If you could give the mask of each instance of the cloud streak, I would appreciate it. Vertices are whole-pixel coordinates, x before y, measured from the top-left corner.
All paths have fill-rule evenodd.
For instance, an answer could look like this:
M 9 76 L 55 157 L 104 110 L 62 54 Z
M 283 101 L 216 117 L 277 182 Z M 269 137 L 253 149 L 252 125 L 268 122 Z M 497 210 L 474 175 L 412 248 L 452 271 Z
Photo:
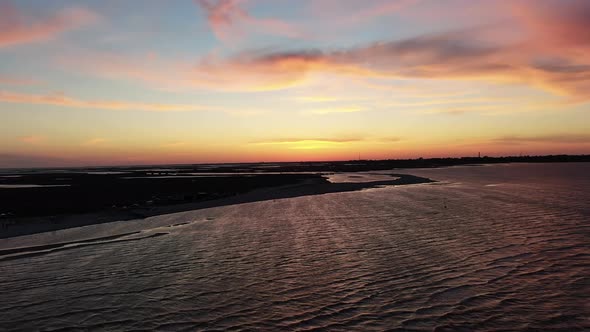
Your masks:
M 206 77 L 210 77 L 219 82 L 240 82 L 236 72 L 249 78 L 241 82 L 247 86 L 255 86 L 261 89 L 280 89 L 304 83 L 311 74 L 319 72 L 359 77 L 400 79 L 407 78 L 461 80 L 482 80 L 500 83 L 520 83 L 535 86 L 554 93 L 567 96 L 578 101 L 590 101 L 590 67 L 588 62 L 581 63 L 571 59 L 553 59 L 550 63 L 538 61 L 538 53 L 519 45 L 493 45 L 468 38 L 460 32 L 440 35 L 425 36 L 398 41 L 380 42 L 362 47 L 331 51 L 306 50 L 298 51 L 242 54 L 224 61 L 203 63 L 195 70 L 194 76 L 202 80 Z
M 19 140 L 24 143 L 34 145 L 42 143 L 47 139 L 43 136 L 35 135 L 28 135 L 30 136 L 25 136 L 19 137 Z
M 543 0 L 536 1 L 531 0 L 527 1 L 518 1 L 511 4 L 512 12 L 528 31 L 532 36 L 532 42 L 538 47 L 546 50 L 563 52 L 563 47 L 569 49 L 588 49 L 590 45 L 590 3 L 585 0 L 571 0 L 567 1 Z
M 114 110 L 132 110 L 156 112 L 176 112 L 199 111 L 214 110 L 216 108 L 202 105 L 180 104 L 139 103 L 131 102 L 110 100 L 83 100 L 67 96 L 61 93 L 41 95 L 33 94 L 26 94 L 4 91 L 0 91 L 0 102 L 14 103 L 35 104 L 49 105 L 76 108 L 84 108 Z
M 64 166 L 76 165 L 75 161 L 67 159 L 50 156 L 38 155 L 31 155 L 11 153 L 0 153 L 0 168 L 11 168 L 34 167 Z
M 523 1 L 518 8 L 510 8 L 514 16 L 529 32 L 523 40 L 507 42 L 498 41 L 497 36 L 490 32 L 498 27 L 490 26 L 415 37 L 401 40 L 383 41 L 367 45 L 344 49 L 330 50 L 307 49 L 287 51 L 277 51 L 267 50 L 243 52 L 226 59 L 213 58 L 205 59 L 193 70 L 193 78 L 198 81 L 216 82 L 218 86 L 226 82 L 231 86 L 253 87 L 263 90 L 282 89 L 305 83 L 313 73 L 327 73 L 359 77 L 402 79 L 411 78 L 454 80 L 482 80 L 500 83 L 517 83 L 531 85 L 559 95 L 564 95 L 577 102 L 590 101 L 590 62 L 586 56 L 590 45 L 590 3 L 586 1 L 572 1 L 572 6 L 565 6 L 558 2 L 544 1 Z M 521 15 L 520 7 L 526 8 Z
M 554 1 L 541 0 L 537 1 L 520 1 L 517 5 L 500 7 L 512 16 L 527 33 L 522 40 L 501 41 L 495 32 L 497 25 L 452 31 L 403 39 L 387 40 L 353 47 L 336 49 L 307 49 L 291 50 L 261 49 L 240 52 L 230 56 L 207 55 L 195 62 L 169 61 L 143 59 L 133 59 L 107 54 L 88 54 L 63 61 L 68 68 L 79 69 L 90 73 L 115 79 L 126 78 L 160 88 L 249 92 L 286 89 L 312 82 L 314 78 L 325 74 L 351 77 L 358 80 L 383 79 L 475 80 L 500 84 L 523 84 L 565 97 L 573 103 L 590 102 L 590 61 L 586 56 L 590 50 L 590 43 L 586 37 L 590 28 L 590 2 L 573 0 L 566 6 Z M 196 1 L 206 12 L 211 26 L 233 27 L 240 21 L 253 19 L 243 8 L 244 0 Z M 549 28 L 545 21 L 553 22 Z M 274 32 L 281 30 L 268 28 Z
M 318 137 L 312 137 L 308 138 L 302 137 L 296 138 L 278 138 L 256 141 L 250 142 L 250 144 L 263 145 L 276 145 L 289 144 L 312 143 L 351 143 L 363 141 L 364 139 L 360 137 L 346 137 L 340 138 Z
M 338 113 L 356 113 L 365 111 L 366 110 L 360 107 L 331 107 L 329 108 L 314 109 L 306 110 L 302 111 L 302 114 L 315 115 L 324 115 Z
M 231 42 L 244 38 L 244 34 L 252 32 L 267 34 L 272 34 L 292 38 L 299 38 L 304 34 L 293 24 L 274 18 L 260 18 L 252 16 L 242 5 L 247 1 L 241 0 L 195 0 L 195 2 L 205 13 L 210 28 L 218 39 L 227 42 Z
M 64 9 L 50 17 L 32 18 L 28 17 L 10 2 L 2 2 L 0 5 L 0 48 L 29 43 L 45 41 L 53 38 L 62 33 L 96 21 L 97 15 L 84 8 L 70 8 Z
M 492 141 L 496 143 L 509 144 L 509 145 L 516 144 L 544 143 L 567 144 L 590 144 L 590 135 L 580 134 L 562 134 L 560 135 L 553 135 L 531 136 L 505 136 L 493 139 Z
M 16 85 L 20 86 L 27 85 L 31 85 L 38 84 L 39 82 L 35 80 L 23 78 L 8 76 L 4 76 L 0 75 L 0 84 L 5 85 Z

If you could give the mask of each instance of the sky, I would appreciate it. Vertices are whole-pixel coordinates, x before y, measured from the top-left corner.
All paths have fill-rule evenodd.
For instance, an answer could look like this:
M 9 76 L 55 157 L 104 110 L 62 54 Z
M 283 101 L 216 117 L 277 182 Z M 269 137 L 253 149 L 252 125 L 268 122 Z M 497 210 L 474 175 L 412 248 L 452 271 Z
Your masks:
M 217 0 L 126 0 L 76 1 L 0 0 L 0 167 L 28 167 L 333 160 L 416 158 L 490 155 L 590 154 L 590 1 L 584 0 Z

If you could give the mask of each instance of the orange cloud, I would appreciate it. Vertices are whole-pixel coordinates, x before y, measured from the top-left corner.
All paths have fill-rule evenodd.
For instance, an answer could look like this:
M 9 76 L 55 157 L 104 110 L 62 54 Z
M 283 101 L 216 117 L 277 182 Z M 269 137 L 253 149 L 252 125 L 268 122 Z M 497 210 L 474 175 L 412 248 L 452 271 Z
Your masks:
M 191 72 L 191 76 L 194 87 L 201 87 L 225 90 L 242 91 L 263 91 L 283 89 L 299 85 L 307 81 L 312 73 L 326 72 L 354 76 L 380 76 L 375 71 L 358 65 L 337 60 L 330 54 L 315 50 L 306 50 L 299 52 L 243 52 L 226 59 L 214 57 L 209 57 L 201 60 L 197 66 Z
M 322 64 L 321 56 L 312 53 L 287 55 L 283 54 L 276 56 L 272 54 L 268 56 L 264 55 L 243 53 L 233 58 L 225 60 L 210 57 L 202 60 L 192 72 L 192 77 L 195 84 L 229 89 L 253 91 L 281 89 L 295 85 L 306 79 L 306 74 Z
M 83 142 L 82 145 L 85 146 L 94 146 L 99 145 L 108 141 L 107 139 L 98 137 L 100 138 L 93 138 Z
M 280 138 L 264 140 L 252 142 L 250 144 L 266 145 L 289 144 L 293 144 L 309 142 L 332 143 L 349 143 L 362 141 L 365 139 L 361 137 L 349 137 L 339 138 L 317 137 L 313 137 L 311 138 Z
M 307 67 L 317 65 L 310 60 L 297 58 L 289 59 L 281 58 L 271 65 L 266 61 L 262 61 L 252 54 L 244 53 L 230 59 L 224 59 L 213 56 L 207 56 L 196 63 L 187 63 L 180 61 L 165 61 L 160 59 L 138 58 L 125 57 L 112 54 L 81 52 L 75 56 L 62 57 L 58 59 L 65 69 L 76 72 L 82 72 L 101 77 L 118 80 L 123 79 L 139 82 L 160 89 L 186 90 L 203 89 L 226 91 L 260 91 L 281 89 L 295 85 L 304 80 L 311 68 Z
M 583 102 L 590 98 L 590 62 L 573 59 L 549 57 L 543 60 L 539 51 L 526 44 L 497 45 L 477 39 L 473 31 L 467 31 L 412 38 L 404 40 L 380 42 L 360 47 L 334 51 L 308 50 L 284 52 L 263 51 L 243 52 L 228 58 L 209 56 L 202 59 L 195 65 L 146 59 L 133 59 L 106 54 L 98 55 L 87 54 L 83 56 L 60 60 L 69 68 L 77 68 L 88 73 L 115 79 L 128 79 L 165 89 L 206 89 L 226 91 L 261 91 L 283 89 L 303 84 L 309 81 L 316 72 L 363 78 L 386 78 L 390 79 L 409 78 L 472 80 L 529 84 L 562 95 L 569 96 L 572 101 Z
M 27 43 L 43 41 L 50 39 L 61 33 L 95 21 L 97 17 L 94 13 L 82 8 L 73 8 L 65 9 L 50 17 L 34 19 L 25 16 L 14 6 L 10 2 L 0 4 L 0 47 L 4 47 Z
M 526 44 L 498 45 L 477 39 L 472 31 L 418 37 L 402 40 L 376 43 L 362 47 L 333 51 L 304 50 L 300 51 L 259 53 L 261 52 L 243 53 L 231 58 L 214 62 L 203 62 L 195 70 L 194 77 L 202 79 L 209 78 L 209 82 L 225 82 L 229 85 L 240 83 L 244 85 L 264 89 L 273 89 L 289 87 L 304 82 L 310 73 L 321 72 L 352 76 L 386 78 L 418 78 L 441 79 L 482 80 L 497 82 L 522 83 L 539 87 L 561 95 L 569 96 L 575 101 L 582 102 L 590 100 L 590 61 L 580 62 L 575 59 L 559 58 L 542 59 L 536 49 L 530 48 Z
M 94 101 L 82 100 L 69 97 L 63 94 L 58 94 L 40 95 L 16 93 L 4 91 L 0 91 L 0 102 L 35 104 L 53 105 L 58 106 L 78 108 L 89 108 L 115 110 L 133 110 L 159 112 L 172 112 L 191 111 L 214 110 L 216 108 L 199 105 L 179 104 L 136 103 L 135 102 L 115 101 L 101 101 L 103 100 Z
M 136 80 L 158 87 L 177 89 L 206 89 L 228 91 L 259 91 L 283 89 L 303 84 L 313 79 L 315 74 L 330 74 L 356 78 L 474 80 L 498 83 L 518 83 L 536 87 L 555 94 L 568 97 L 571 102 L 590 102 L 590 61 L 587 56 L 590 44 L 590 8 L 590 2 L 573 0 L 568 3 L 541 1 L 518 1 L 519 5 L 502 7 L 531 33 L 526 34 L 514 33 L 523 40 L 501 38 L 490 31 L 502 28 L 499 24 L 489 26 L 398 40 L 386 40 L 367 45 L 335 50 L 320 50 L 316 49 L 283 51 L 269 50 L 242 52 L 229 57 L 208 56 L 193 64 L 176 61 L 165 62 L 160 59 L 132 59 L 116 56 L 90 54 L 66 60 L 67 64 L 97 75 Z M 197 2 L 207 13 L 210 24 L 214 27 L 236 27 L 239 22 L 254 20 L 242 7 L 245 0 L 201 0 Z M 373 6 L 391 11 L 410 5 L 413 1 L 375 2 Z M 367 7 L 368 12 L 377 15 L 378 11 Z M 279 33 L 281 29 L 268 29 Z
M 184 141 L 175 141 L 177 142 L 172 142 L 159 145 L 161 146 L 159 147 L 169 149 L 180 148 L 186 146 L 187 146 L 188 143 Z
M 241 0 L 195 0 L 195 2 L 205 13 L 210 27 L 217 38 L 223 41 L 234 41 L 238 39 L 243 39 L 245 33 L 251 31 L 267 34 L 273 34 L 293 38 L 301 37 L 304 34 L 292 24 L 286 22 L 278 19 L 268 18 L 258 18 L 251 15 L 240 5 L 246 1 Z
M 377 140 L 380 142 L 385 143 L 396 143 L 404 140 L 402 139 L 404 138 L 393 136 L 391 137 L 383 137 Z
M 18 137 L 21 142 L 34 145 L 37 144 L 44 142 L 46 138 L 43 136 L 33 135 L 28 136 Z

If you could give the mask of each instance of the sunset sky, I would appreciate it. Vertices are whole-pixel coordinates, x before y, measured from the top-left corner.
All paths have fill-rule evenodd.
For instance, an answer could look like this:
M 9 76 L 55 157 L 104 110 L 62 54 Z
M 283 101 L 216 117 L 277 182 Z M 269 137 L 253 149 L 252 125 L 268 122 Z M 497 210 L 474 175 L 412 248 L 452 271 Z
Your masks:
M 405 158 L 481 155 L 556 154 L 590 154 L 590 0 L 479 1 L 475 0 L 282 0 L 74 1 L 0 0 L 0 167 L 330 160 Z

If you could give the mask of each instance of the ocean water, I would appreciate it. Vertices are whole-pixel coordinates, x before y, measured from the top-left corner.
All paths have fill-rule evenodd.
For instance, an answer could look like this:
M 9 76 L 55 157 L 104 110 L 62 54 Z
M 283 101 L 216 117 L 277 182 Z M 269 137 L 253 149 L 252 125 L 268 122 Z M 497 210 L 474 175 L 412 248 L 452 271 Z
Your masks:
M 258 202 L 154 217 L 144 220 L 106 224 L 0 241 L 0 308 L 0 330 L 28 331 L 33 330 L 211 330 L 456 331 L 581 331 L 590 329 L 590 164 L 520 164 L 393 171 L 428 177 L 440 182 Z M 7 252 L 7 247 L 30 246 L 29 251 Z M 39 247 L 54 242 L 69 242 L 63 245 Z

